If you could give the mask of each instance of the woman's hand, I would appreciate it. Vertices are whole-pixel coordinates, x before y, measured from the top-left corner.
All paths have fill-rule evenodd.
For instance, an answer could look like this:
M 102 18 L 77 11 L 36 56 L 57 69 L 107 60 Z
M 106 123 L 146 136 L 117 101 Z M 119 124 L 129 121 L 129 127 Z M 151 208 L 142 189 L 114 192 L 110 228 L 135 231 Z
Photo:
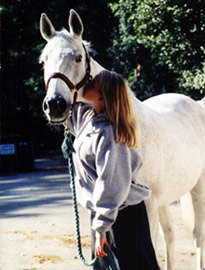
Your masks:
M 106 254 L 103 249 L 104 245 L 107 245 L 109 249 L 111 249 L 109 243 L 108 243 L 106 238 L 96 238 L 95 249 L 95 253 L 96 257 L 100 258 L 104 258 L 102 257 L 107 256 L 107 252 Z

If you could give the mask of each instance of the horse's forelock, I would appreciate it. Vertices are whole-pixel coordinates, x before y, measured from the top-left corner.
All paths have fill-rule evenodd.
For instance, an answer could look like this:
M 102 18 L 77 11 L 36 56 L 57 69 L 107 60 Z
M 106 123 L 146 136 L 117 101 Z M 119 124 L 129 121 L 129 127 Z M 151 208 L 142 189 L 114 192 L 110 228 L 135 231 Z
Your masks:
M 59 37 L 61 37 L 66 40 L 70 39 L 75 40 L 75 36 L 74 38 L 64 27 L 63 29 L 55 34 Z M 89 51 L 93 51 L 93 49 L 91 47 L 91 43 L 85 40 L 82 40 L 82 42 L 87 50 Z
M 67 40 L 72 38 L 73 40 L 73 38 L 69 32 L 64 28 L 60 31 L 58 31 L 56 35 L 59 37 L 63 38 L 63 39 Z
M 74 40 L 76 39 L 64 28 L 60 31 L 56 31 L 56 33 L 54 37 L 55 39 L 55 37 L 59 37 L 64 39 L 68 41 L 71 40 L 75 41 Z M 91 43 L 85 40 L 82 40 L 82 44 L 83 43 L 85 47 L 88 52 L 94 52 L 96 51 L 92 49 Z M 45 47 L 44 48 L 39 58 L 39 62 L 41 62 L 42 59 L 45 52 L 45 50 L 47 50 L 49 46 L 49 45 Z M 52 38 L 51 42 L 53 40 Z M 53 44 L 52 45 L 53 47 Z
M 64 28 L 60 31 L 56 31 L 56 33 L 54 37 L 55 39 L 55 37 L 59 37 L 64 39 L 68 41 L 71 40 L 75 41 L 75 37 L 74 37 Z M 82 40 L 82 42 L 85 46 L 88 51 L 94 51 L 91 48 L 91 43 L 85 40 Z

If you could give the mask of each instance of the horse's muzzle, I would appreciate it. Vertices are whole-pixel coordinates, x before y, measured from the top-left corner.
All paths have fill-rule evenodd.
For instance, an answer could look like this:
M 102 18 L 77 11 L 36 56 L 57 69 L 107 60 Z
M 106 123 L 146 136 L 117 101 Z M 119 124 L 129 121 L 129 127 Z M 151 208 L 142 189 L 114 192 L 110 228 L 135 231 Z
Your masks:
M 66 117 L 68 113 L 68 109 L 66 100 L 59 95 L 54 98 L 51 98 L 45 97 L 42 107 L 43 107 L 43 110 L 47 117 L 50 122 L 58 124 L 64 122 Z

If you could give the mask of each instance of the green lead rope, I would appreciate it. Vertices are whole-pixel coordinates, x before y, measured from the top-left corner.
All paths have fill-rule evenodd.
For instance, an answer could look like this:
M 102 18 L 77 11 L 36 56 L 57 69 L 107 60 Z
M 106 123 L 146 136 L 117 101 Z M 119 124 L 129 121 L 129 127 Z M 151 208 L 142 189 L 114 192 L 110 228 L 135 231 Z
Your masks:
M 87 262 L 82 253 L 81 240 L 80 231 L 79 216 L 77 203 L 77 199 L 75 186 L 74 173 L 74 168 L 73 164 L 72 153 L 76 151 L 74 150 L 73 145 L 73 139 L 72 135 L 69 131 L 65 131 L 64 137 L 65 136 L 63 143 L 61 147 L 63 154 L 65 159 L 68 159 L 68 163 L 69 171 L 71 179 L 72 196 L 73 200 L 73 204 L 75 219 L 76 227 L 77 245 L 78 251 L 78 255 L 81 261 L 87 266 L 91 266 L 95 264 L 98 259 L 97 257 L 92 260 L 91 262 Z
M 65 131 L 64 138 L 61 148 L 65 159 L 68 159 L 68 163 L 69 171 L 71 179 L 71 183 L 73 202 L 74 213 L 75 217 L 76 229 L 77 242 L 78 256 L 83 263 L 87 266 L 93 266 L 98 260 L 97 256 L 91 261 L 89 262 L 85 259 L 82 253 L 81 240 L 80 231 L 79 216 L 77 203 L 77 199 L 75 186 L 74 173 L 74 168 L 73 164 L 72 153 L 76 151 L 73 147 L 73 138 L 72 134 L 68 131 Z M 104 249 L 108 254 L 107 258 L 108 266 L 106 270 L 118 270 L 118 267 L 116 266 L 115 259 L 112 253 L 105 244 Z

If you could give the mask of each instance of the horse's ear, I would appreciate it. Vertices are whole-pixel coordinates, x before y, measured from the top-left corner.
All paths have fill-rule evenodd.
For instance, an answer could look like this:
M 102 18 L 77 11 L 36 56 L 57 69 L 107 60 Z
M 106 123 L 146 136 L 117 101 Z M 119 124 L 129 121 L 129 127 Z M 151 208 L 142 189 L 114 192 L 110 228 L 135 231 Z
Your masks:
M 43 38 L 47 41 L 49 41 L 55 34 L 55 30 L 51 22 L 45 13 L 43 13 L 42 15 L 41 13 L 40 24 L 40 31 Z
M 80 17 L 77 13 L 77 12 L 72 9 L 70 10 L 70 14 L 68 22 L 70 30 L 70 33 L 78 37 L 82 37 L 83 29 L 84 31 L 83 24 Z

